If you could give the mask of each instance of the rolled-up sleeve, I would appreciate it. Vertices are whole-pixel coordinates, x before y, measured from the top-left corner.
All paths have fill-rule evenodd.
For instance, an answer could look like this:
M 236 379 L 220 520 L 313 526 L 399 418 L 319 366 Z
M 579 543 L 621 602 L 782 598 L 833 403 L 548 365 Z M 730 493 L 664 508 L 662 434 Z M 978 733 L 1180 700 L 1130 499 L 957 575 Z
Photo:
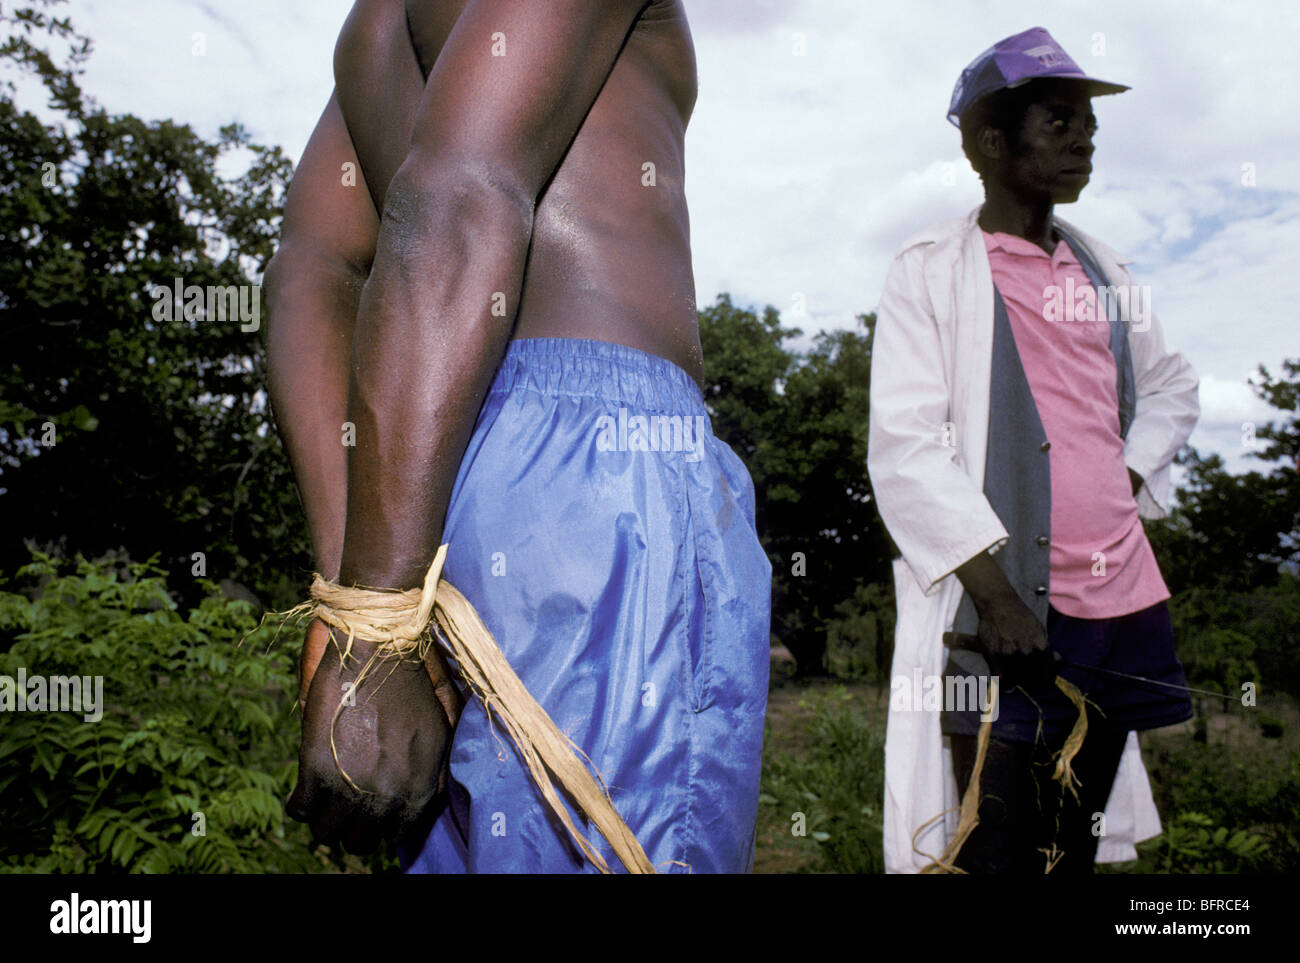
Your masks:
M 872 351 L 868 451 L 869 475 L 880 515 L 914 577 L 927 594 L 932 594 L 953 570 L 979 553 L 1002 546 L 1008 534 L 977 482 L 959 464 L 958 450 L 945 426 L 953 424 L 951 395 L 941 338 L 923 276 L 924 247 L 914 245 L 900 253 L 891 266 L 878 308 Z

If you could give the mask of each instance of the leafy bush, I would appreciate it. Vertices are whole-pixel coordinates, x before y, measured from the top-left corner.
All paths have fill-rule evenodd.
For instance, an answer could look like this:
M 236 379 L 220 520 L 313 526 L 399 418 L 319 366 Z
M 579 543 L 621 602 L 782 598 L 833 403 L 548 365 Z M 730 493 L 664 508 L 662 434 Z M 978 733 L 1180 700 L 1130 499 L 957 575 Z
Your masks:
M 883 873 L 883 728 L 869 719 L 864 707 L 841 686 L 825 694 L 812 693 L 799 703 L 814 713 L 806 728 L 807 748 L 801 752 L 775 753 L 765 748 L 763 786 L 760 802 L 771 821 L 789 820 L 789 814 L 803 813 L 806 832 L 820 847 L 820 871 L 844 873 Z
M 272 627 L 259 628 L 248 603 L 220 599 L 211 583 L 200 606 L 182 615 L 152 564 L 109 565 L 78 560 L 74 574 L 59 571 L 68 565 L 39 554 L 19 575 L 44 581 L 32 596 L 0 592 L 0 651 L 0 674 L 103 676 L 102 719 L 85 722 L 82 712 L 6 712 L 0 736 L 0 864 L 14 872 L 296 872 L 337 868 L 341 865 L 313 848 L 307 828 L 288 820 L 282 807 L 296 776 L 296 651 L 302 635 L 286 630 L 274 647 Z
M 1139 847 L 1138 872 L 1238 872 L 1251 871 L 1294 872 L 1300 869 L 1300 837 L 1296 836 L 1300 815 L 1300 755 L 1292 746 L 1265 737 L 1255 729 L 1253 715 L 1224 734 L 1225 741 L 1206 744 L 1185 733 L 1170 733 L 1144 739 L 1144 753 L 1166 834 Z M 1248 839 L 1258 839 L 1258 844 L 1245 845 Z
M 1231 831 L 1225 826 L 1217 826 L 1214 819 L 1200 812 L 1184 812 L 1165 825 L 1161 836 L 1139 846 L 1139 859 L 1137 871 L 1182 874 L 1209 873 L 1239 873 L 1259 870 L 1268 856 L 1268 844 L 1262 836 L 1242 829 Z
M 831 674 L 841 678 L 881 680 L 887 679 L 892 653 L 896 617 L 893 586 L 888 584 L 859 582 L 852 598 L 838 604 L 834 609 L 835 617 L 826 622 L 827 653 L 826 666 Z
M 1177 650 L 1192 682 L 1240 695 L 1240 683 L 1250 680 L 1273 691 L 1283 691 L 1300 698 L 1300 579 L 1283 571 L 1275 585 L 1257 587 L 1248 593 L 1215 587 L 1187 589 L 1175 595 L 1169 602 Z

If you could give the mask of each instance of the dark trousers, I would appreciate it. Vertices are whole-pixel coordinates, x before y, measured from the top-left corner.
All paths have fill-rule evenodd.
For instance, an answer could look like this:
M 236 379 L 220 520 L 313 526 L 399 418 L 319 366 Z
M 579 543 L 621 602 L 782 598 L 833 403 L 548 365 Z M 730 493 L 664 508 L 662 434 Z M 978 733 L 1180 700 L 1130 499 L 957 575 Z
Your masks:
M 1046 629 L 1050 645 L 1066 662 L 1059 673 L 1077 686 L 1088 699 L 1088 732 L 1071 767 L 1080 780 L 1079 799 L 1052 780 L 1054 754 L 1061 748 L 1078 714 L 1074 704 L 1050 684 L 1029 693 L 1014 685 L 1001 695 L 981 780 L 980 823 L 963 846 L 956 865 L 973 873 L 1044 873 L 1051 853 L 1063 855 L 1051 873 L 1091 874 L 1105 809 L 1128 733 L 1182 722 L 1192 715 L 1184 674 L 1174 651 L 1172 625 L 1165 601 L 1133 614 L 1107 619 L 1091 620 L 1067 616 L 1050 607 Z M 945 711 L 941 725 L 951 742 L 957 786 L 964 795 L 976 755 L 979 709 L 963 712 Z M 960 676 L 989 673 L 984 657 L 965 652 L 964 659 L 976 658 L 975 668 L 961 668 L 950 658 L 947 675 Z M 1098 667 L 1168 683 L 1154 686 L 1085 668 Z

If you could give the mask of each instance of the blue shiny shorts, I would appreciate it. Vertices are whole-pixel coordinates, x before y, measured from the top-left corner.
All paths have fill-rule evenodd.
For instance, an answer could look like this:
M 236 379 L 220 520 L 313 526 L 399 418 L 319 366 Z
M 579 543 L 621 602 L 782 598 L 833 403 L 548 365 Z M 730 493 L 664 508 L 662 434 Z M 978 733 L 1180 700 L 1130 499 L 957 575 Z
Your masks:
M 517 674 L 559 727 L 585 752 L 608 785 L 615 806 L 659 871 L 744 872 L 752 865 L 769 663 L 770 565 L 754 529 L 754 491 L 747 470 L 729 447 L 713 436 L 700 390 L 684 371 L 662 358 L 612 343 L 569 338 L 512 341 L 485 401 L 459 471 L 445 524 L 446 577 L 473 603 Z M 420 850 L 399 853 L 407 872 L 591 872 L 535 787 L 509 739 L 489 722 L 481 704 L 470 696 L 456 730 L 451 751 L 449 801 Z M 589 824 L 587 834 L 612 868 L 622 868 L 599 833 Z

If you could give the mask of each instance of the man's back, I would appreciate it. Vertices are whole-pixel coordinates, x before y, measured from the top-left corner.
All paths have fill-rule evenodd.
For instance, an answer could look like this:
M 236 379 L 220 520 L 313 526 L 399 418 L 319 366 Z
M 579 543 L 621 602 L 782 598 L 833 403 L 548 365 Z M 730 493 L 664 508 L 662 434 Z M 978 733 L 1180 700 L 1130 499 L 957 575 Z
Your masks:
M 276 404 L 291 438 L 302 437 L 294 467 L 327 493 L 346 486 L 346 517 L 327 526 L 344 534 L 338 583 L 401 589 L 420 585 L 439 546 L 446 546 L 441 576 L 469 599 L 522 685 L 616 793 L 618 812 L 645 852 L 618 854 L 626 866 L 741 872 L 752 860 L 767 672 L 770 564 L 755 533 L 753 484 L 738 457 L 711 432 L 704 400 L 683 179 L 683 136 L 695 98 L 695 59 L 680 0 L 409 0 L 358 0 L 335 50 L 336 93 L 314 161 L 321 205 L 340 197 L 353 207 L 318 219 L 335 238 L 326 253 L 302 245 L 280 265 Z M 498 699 L 460 701 L 436 646 L 421 665 L 397 662 L 374 689 L 329 645 L 317 622 L 315 654 L 304 657 L 304 730 L 299 782 L 289 808 L 322 838 L 364 848 L 384 834 L 404 839 L 403 866 L 414 871 L 570 871 L 611 864 L 614 853 L 575 849 L 561 824 L 580 827 L 589 816 L 535 785 L 520 731 L 522 757 L 502 752 Z M 354 273 L 317 298 L 346 339 L 313 338 L 314 310 L 300 311 L 285 282 L 312 264 L 342 259 L 365 273 L 361 296 L 349 299 Z M 337 163 L 356 157 L 367 192 L 337 191 Z M 321 457 L 336 448 L 340 420 L 357 431 L 344 466 Z M 356 659 L 388 658 L 386 647 L 360 633 L 353 640 Z M 433 803 L 445 784 L 448 806 Z
M 514 338 L 561 337 L 614 341 L 669 359 L 701 382 L 702 376 L 684 184 L 684 133 L 697 96 L 694 49 L 681 0 L 651 0 L 635 22 L 602 88 L 538 203 Z M 406 0 L 406 16 L 412 39 L 424 76 L 439 68 L 439 56 L 470 1 Z M 484 35 L 481 48 L 508 60 L 514 45 L 530 44 L 532 36 Z M 454 64 L 447 64 L 448 79 L 455 83 Z

